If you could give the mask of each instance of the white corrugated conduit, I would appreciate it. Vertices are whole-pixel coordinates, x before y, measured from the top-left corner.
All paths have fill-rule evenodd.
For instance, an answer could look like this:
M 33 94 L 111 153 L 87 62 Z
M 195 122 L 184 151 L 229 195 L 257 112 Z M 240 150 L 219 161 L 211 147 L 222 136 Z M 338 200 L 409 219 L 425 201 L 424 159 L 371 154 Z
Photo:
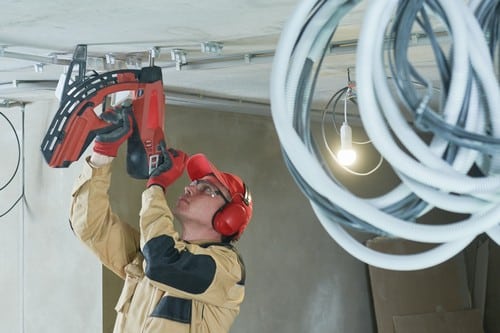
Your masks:
M 293 177 L 310 202 L 318 218 L 331 237 L 353 256 L 370 265 L 393 270 L 417 270 L 440 264 L 464 249 L 476 236 L 485 233 L 500 245 L 500 118 L 497 113 L 500 105 L 500 93 L 493 60 L 498 53 L 499 1 L 470 1 L 423 0 L 417 1 L 379 0 L 368 2 L 359 39 L 356 64 L 356 80 L 359 111 L 364 129 L 374 146 L 395 171 L 401 181 L 398 187 L 379 197 L 364 199 L 353 194 L 337 181 L 325 165 L 310 132 L 309 113 L 316 78 L 328 45 L 340 21 L 359 1 L 306 1 L 300 2 L 283 29 L 275 56 L 271 78 L 271 102 L 273 121 L 282 146 L 285 161 Z M 441 80 L 439 109 L 435 110 L 428 104 L 435 87 L 407 60 L 407 50 L 413 25 L 418 25 L 429 37 Z M 412 255 L 395 255 L 377 252 L 358 242 L 347 229 L 437 245 L 430 250 Z M 420 224 L 415 221 L 433 208 L 466 215 L 461 221 L 439 225 Z M 430 16 L 437 17 L 446 28 L 452 45 L 451 51 L 443 51 L 433 34 Z M 424 142 L 417 132 L 431 133 L 432 141 Z M 424 93 L 417 91 L 411 81 L 425 87 Z M 388 81 L 385 70 L 389 66 L 393 79 Z M 387 36 L 391 36 L 391 44 L 387 50 Z M 405 117 L 409 113 L 412 118 L 411 122 Z M 470 175 L 473 167 L 477 174 Z

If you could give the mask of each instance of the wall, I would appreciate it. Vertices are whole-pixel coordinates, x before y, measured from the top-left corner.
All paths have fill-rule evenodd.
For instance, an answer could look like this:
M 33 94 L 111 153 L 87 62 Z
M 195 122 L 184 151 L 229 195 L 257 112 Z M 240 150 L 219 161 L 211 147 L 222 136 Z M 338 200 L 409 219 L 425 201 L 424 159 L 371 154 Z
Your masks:
M 240 174 L 250 186 L 255 202 L 255 215 L 239 245 L 248 269 L 246 300 L 231 332 L 323 332 L 330 330 L 368 333 L 372 327 L 365 267 L 341 250 L 323 231 L 308 203 L 291 178 L 283 163 L 271 118 L 168 107 L 167 114 L 167 136 L 170 145 L 184 150 L 189 153 L 204 152 L 222 169 Z M 69 168 L 54 169 L 47 166 L 40 151 L 40 144 L 57 108 L 55 101 L 44 101 L 26 105 L 24 122 L 21 108 L 1 109 L 12 120 L 20 136 L 24 125 L 26 134 L 24 144 L 25 199 L 0 220 L 0 241 L 3 246 L 0 256 L 0 281 L 4 287 L 0 304 L 0 332 L 111 332 L 115 314 L 113 310 L 122 282 L 100 266 L 96 259 L 74 236 L 68 224 L 69 201 L 72 184 L 81 169 L 81 161 L 73 163 Z M 122 150 L 115 163 L 111 193 L 115 210 L 132 224 L 136 223 L 144 181 L 130 179 L 125 171 L 124 155 Z M 5 162 L 0 173 L 2 185 L 14 169 L 17 150 L 13 134 L 9 135 L 7 123 L 0 119 Z M 20 193 L 23 181 L 21 169 L 9 187 L 0 192 L 3 212 L 12 202 L 12 197 Z M 187 180 L 186 176 L 167 193 L 170 201 L 174 200 Z
M 239 174 L 248 183 L 254 199 L 254 217 L 238 245 L 247 267 L 246 298 L 231 333 L 260 332 L 308 332 L 312 333 L 335 332 L 366 333 L 372 331 L 372 319 L 365 266 L 338 247 L 334 241 L 328 237 L 313 213 L 309 203 L 295 184 L 283 162 L 279 144 L 271 118 L 229 113 L 193 110 L 167 106 L 166 134 L 169 145 L 183 150 L 190 154 L 203 152 L 222 170 Z M 138 205 L 144 182 L 130 179 L 123 170 L 125 164 L 122 153 L 115 162 L 112 189 L 113 205 L 118 214 L 129 217 L 129 223 L 137 223 Z M 104 275 L 104 326 L 110 333 L 115 315 L 113 309 L 122 282 L 105 270 Z M 172 203 L 181 192 L 188 179 L 185 175 L 166 195 Z
M 0 219 L 0 284 L 2 288 L 0 303 L 0 332 L 52 333 L 79 332 L 95 333 L 102 330 L 102 319 L 100 266 L 86 249 L 82 247 L 73 235 L 68 223 L 69 198 L 73 180 L 80 167 L 77 162 L 68 169 L 52 169 L 47 166 L 40 151 L 40 145 L 53 113 L 57 108 L 55 103 L 46 101 L 27 105 L 25 109 L 19 107 L 0 110 L 13 124 L 20 139 L 20 147 L 24 152 L 19 169 L 11 183 L 0 192 L 0 213 L 4 213 L 22 192 L 24 182 L 24 199 L 15 205 L 12 210 Z M 14 133 L 3 116 L 0 120 L 0 133 L 2 152 L 2 160 L 0 172 L 0 186 L 4 187 L 10 177 L 14 172 L 18 154 L 18 147 Z
M 190 153 L 204 152 L 223 170 L 239 174 L 246 180 L 253 194 L 255 213 L 251 223 L 238 245 L 247 266 L 247 296 L 233 328 L 231 333 L 276 332 L 334 332 L 365 333 L 374 332 L 366 267 L 343 250 L 325 233 L 312 211 L 308 201 L 295 184 L 284 164 L 271 118 L 237 114 L 167 107 L 167 136 L 169 144 Z M 71 187 L 81 168 L 80 160 L 66 169 L 50 169 L 42 158 L 39 146 L 55 110 L 55 102 L 39 102 L 26 106 L 24 123 L 25 131 L 25 201 L 15 206 L 10 213 L 0 219 L 0 283 L 4 286 L 0 303 L 0 332 L 80 332 L 111 332 L 115 314 L 113 310 L 122 282 L 100 266 L 96 259 L 73 235 L 67 223 L 67 217 Z M 131 179 L 125 172 L 123 149 L 115 162 L 111 193 L 115 210 L 130 223 L 136 225 L 144 181 Z M 4 120 L 0 119 L 0 136 L 4 153 L 0 176 L 1 187 L 13 172 L 17 150 L 15 140 Z M 9 186 L 0 192 L 1 213 L 20 192 L 23 180 L 20 172 Z M 0 110 L 12 118 L 19 134 L 24 124 L 20 108 Z M 188 179 L 185 175 L 167 194 L 169 200 L 174 201 Z M 350 182 L 358 189 L 377 190 L 375 179 Z M 489 281 L 497 287 L 498 273 L 491 264 Z M 487 307 L 487 315 L 494 320 L 494 313 Z M 489 304 L 499 303 L 489 296 Z

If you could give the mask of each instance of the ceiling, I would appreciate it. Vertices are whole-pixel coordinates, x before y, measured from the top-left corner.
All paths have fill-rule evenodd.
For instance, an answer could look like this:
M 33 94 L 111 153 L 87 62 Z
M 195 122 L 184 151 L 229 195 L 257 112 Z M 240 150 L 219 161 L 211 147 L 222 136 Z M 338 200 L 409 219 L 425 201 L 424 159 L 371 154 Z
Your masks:
M 88 48 L 87 69 L 106 71 L 121 68 L 137 68 L 148 66 L 152 55 L 155 65 L 163 67 L 163 79 L 167 95 L 167 103 L 195 105 L 209 109 L 224 109 L 237 112 L 269 113 L 269 81 L 275 49 L 284 25 L 299 2 L 295 0 L 252 1 L 216 0 L 207 1 L 155 0 L 145 2 L 116 0 L 96 1 L 56 0 L 45 2 L 34 0 L 7 0 L 2 2 L 2 19 L 0 23 L 0 100 L 33 101 L 39 99 L 53 98 L 56 84 L 71 59 L 76 45 L 85 43 Z M 315 93 L 314 109 L 324 108 L 333 93 L 347 84 L 347 68 L 354 68 L 356 59 L 355 46 L 340 52 L 333 48 L 324 61 Z M 356 41 L 363 18 L 365 1 L 346 15 L 335 33 L 333 43 L 341 44 Z M 429 68 L 430 75 L 434 75 L 429 63 L 429 52 L 416 46 L 413 56 L 418 67 Z

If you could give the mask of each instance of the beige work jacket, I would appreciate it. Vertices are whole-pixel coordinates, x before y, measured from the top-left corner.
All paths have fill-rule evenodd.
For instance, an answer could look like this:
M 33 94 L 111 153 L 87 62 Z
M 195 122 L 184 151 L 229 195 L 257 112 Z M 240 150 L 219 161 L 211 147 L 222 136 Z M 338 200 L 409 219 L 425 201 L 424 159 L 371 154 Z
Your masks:
M 245 274 L 243 262 L 234 247 L 228 244 L 218 243 L 207 243 L 193 244 L 181 240 L 173 225 L 173 216 L 160 187 L 153 186 L 143 192 L 139 231 L 124 222 L 111 210 L 108 197 L 111 176 L 110 165 L 99 168 L 92 168 L 87 162 L 73 189 L 70 216 L 70 222 L 75 233 L 99 258 L 104 265 L 126 281 L 116 306 L 117 318 L 113 333 L 139 333 L 158 332 L 173 333 L 196 332 L 227 333 L 239 311 L 244 295 L 244 284 Z

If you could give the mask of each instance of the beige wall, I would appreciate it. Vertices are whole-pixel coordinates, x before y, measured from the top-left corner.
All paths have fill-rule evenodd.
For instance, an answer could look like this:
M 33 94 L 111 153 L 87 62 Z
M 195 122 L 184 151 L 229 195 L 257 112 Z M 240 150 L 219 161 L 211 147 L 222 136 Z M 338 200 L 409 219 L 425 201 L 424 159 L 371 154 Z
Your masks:
M 353 332 L 370 332 L 371 322 L 365 267 L 340 249 L 323 231 L 308 203 L 291 178 L 284 165 L 271 118 L 168 107 L 167 113 L 167 136 L 169 144 L 190 153 L 204 152 L 223 170 L 240 174 L 249 185 L 255 202 L 254 217 L 239 245 L 248 269 L 246 300 L 232 332 L 323 332 L 328 328 Z M 72 185 L 81 168 L 81 161 L 73 163 L 69 168 L 53 169 L 47 166 L 40 151 L 40 144 L 57 107 L 56 101 L 43 101 L 26 106 L 24 126 L 26 134 L 24 144 L 25 200 L 0 220 L 1 263 L 0 268 L 0 281 L 4 287 L 0 304 L 0 332 L 77 332 L 82 333 L 111 332 L 114 316 L 114 304 L 121 287 L 121 281 L 102 268 L 94 257 L 74 236 L 68 224 L 69 199 Z M 131 179 L 126 173 L 123 150 L 114 165 L 112 195 L 116 211 L 131 224 L 136 224 L 144 181 Z M 12 161 L 17 153 L 14 136 L 6 135 L 8 126 L 2 122 L 2 146 L 6 160 Z M 21 170 L 8 188 L 0 192 L 4 211 L 9 204 L 11 197 L 20 191 L 23 180 Z M 1 109 L 12 119 L 20 136 L 23 126 L 21 108 Z M 169 201 L 175 199 L 188 179 L 185 175 L 168 193 Z M 2 163 L 1 179 L 12 170 L 12 164 Z
M 285 167 L 271 118 L 238 114 L 168 107 L 166 131 L 168 144 L 189 153 L 204 152 L 223 170 L 240 174 L 251 189 L 254 200 L 254 216 L 239 245 L 248 270 L 246 299 L 232 332 L 322 332 L 334 330 L 340 332 L 371 332 L 372 324 L 365 266 L 344 252 L 325 233 L 313 214 L 308 202 L 293 181 Z M 25 203 L 17 205 L 13 211 L 0 220 L 0 239 L 2 246 L 0 273 L 0 282 L 5 286 L 0 304 L 0 332 L 111 332 L 115 314 L 113 310 L 122 282 L 100 266 L 98 262 L 74 236 L 68 225 L 68 210 L 71 187 L 76 176 L 81 171 L 81 160 L 64 169 L 52 169 L 47 166 L 40 152 L 40 144 L 57 107 L 55 101 L 27 105 L 25 112 Z M 136 225 L 144 181 L 132 179 L 126 175 L 123 149 L 115 162 L 111 193 L 115 210 L 130 223 Z M 3 208 L 7 199 L 21 188 L 22 178 L 19 174 L 7 191 L 1 191 Z M 11 161 L 16 152 L 13 137 L 2 135 L 2 147 L 8 151 L 7 157 Z M 21 109 L 1 109 L 16 121 L 16 128 L 20 133 L 22 126 Z M 168 200 L 174 201 L 188 179 L 185 175 L 168 193 Z M 3 167 L 2 178 L 8 172 L 10 167 Z
M 297 187 L 284 164 L 271 118 L 239 114 L 177 108 L 168 106 L 166 125 L 168 144 L 189 153 L 204 152 L 223 170 L 240 174 L 250 186 L 254 200 L 254 217 L 238 245 L 247 266 L 247 296 L 231 333 L 263 332 L 334 332 L 365 333 L 374 331 L 367 277 L 366 266 L 342 250 L 325 232 L 313 213 L 308 201 Z M 26 134 L 24 144 L 25 200 L 0 220 L 0 282 L 3 287 L 0 303 L 0 332 L 53 333 L 80 332 L 111 332 L 115 314 L 113 309 L 121 287 L 121 281 L 102 268 L 94 257 L 73 235 L 67 221 L 70 191 L 74 180 L 81 168 L 81 160 L 66 169 L 51 169 L 43 161 L 39 146 L 56 108 L 55 102 L 39 102 L 26 107 L 24 125 Z M 125 172 L 123 149 L 114 164 L 113 184 L 111 191 L 114 209 L 131 224 L 137 225 L 140 197 L 145 181 L 131 179 Z M 5 160 L 1 163 L 0 186 L 12 171 L 17 151 L 15 140 L 4 121 L 0 118 L 0 136 Z M 2 213 L 20 192 L 23 181 L 22 173 L 18 173 L 11 184 L 0 193 Z M 379 192 L 380 180 L 352 178 L 349 184 L 358 191 Z M 494 325 L 498 283 L 492 282 L 487 302 L 487 316 Z M 20 135 L 23 124 L 21 108 L 0 109 L 10 117 Z M 167 194 L 169 201 L 174 201 L 188 179 L 185 175 Z M 498 281 L 498 271 L 491 265 L 489 281 Z M 384 184 L 388 184 L 388 176 L 384 170 Z M 494 246 L 492 253 L 499 253 Z
M 271 118 L 232 113 L 192 110 L 184 108 L 168 107 L 166 118 L 166 134 L 169 145 L 191 154 L 203 151 L 220 169 L 241 175 L 251 190 L 254 201 L 254 216 L 244 235 L 238 244 L 247 267 L 247 292 L 245 302 L 231 332 L 308 332 L 313 333 L 336 332 L 365 333 L 373 331 L 365 266 L 347 254 L 326 234 L 313 213 L 308 201 L 295 184 L 284 164 L 274 127 Z M 137 223 L 138 205 L 144 182 L 130 179 L 124 170 L 123 154 L 114 163 L 114 181 L 112 191 L 117 211 L 131 217 L 130 223 Z M 111 329 L 114 318 L 113 304 L 116 300 L 120 281 L 108 272 L 104 272 L 104 327 Z M 188 178 L 184 176 L 167 192 L 167 197 L 172 203 L 180 193 Z

